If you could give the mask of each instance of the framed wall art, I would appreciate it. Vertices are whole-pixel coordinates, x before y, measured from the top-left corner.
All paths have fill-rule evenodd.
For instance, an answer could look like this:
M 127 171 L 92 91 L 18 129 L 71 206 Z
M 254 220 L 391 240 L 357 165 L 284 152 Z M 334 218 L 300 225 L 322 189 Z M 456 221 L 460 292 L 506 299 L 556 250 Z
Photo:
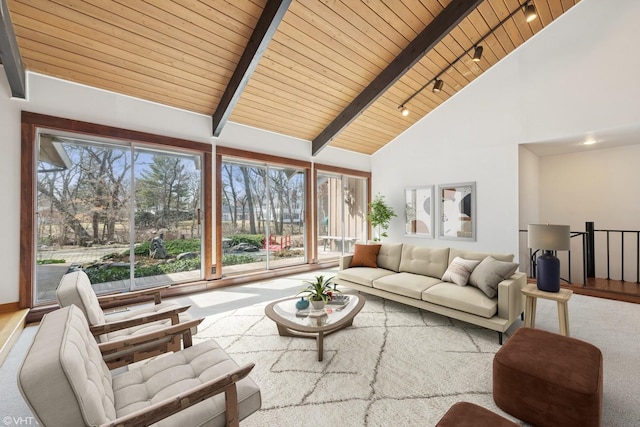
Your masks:
M 439 238 L 457 240 L 476 241 L 476 182 L 468 182 L 462 183 L 439 185 L 438 189 L 439 207 Z
M 434 207 L 434 186 L 428 185 L 417 187 L 409 187 L 405 189 L 405 235 L 410 236 L 430 238 L 434 238 L 434 220 L 435 216 Z

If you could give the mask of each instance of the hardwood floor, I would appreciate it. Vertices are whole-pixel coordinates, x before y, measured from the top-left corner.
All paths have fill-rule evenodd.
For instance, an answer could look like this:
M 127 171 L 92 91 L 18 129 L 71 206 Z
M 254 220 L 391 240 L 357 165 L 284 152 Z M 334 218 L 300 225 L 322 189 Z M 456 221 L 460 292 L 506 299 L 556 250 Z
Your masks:
M 17 340 L 25 325 L 25 320 L 29 310 L 25 309 L 23 310 L 0 312 L 0 365 L 3 363 L 15 341 Z
M 640 284 L 633 282 L 629 282 L 599 278 L 587 278 L 587 282 L 585 285 L 581 284 L 570 284 L 562 283 L 561 287 L 573 290 L 577 294 L 586 295 L 603 298 L 640 304 Z M 534 284 L 536 279 L 532 279 Z

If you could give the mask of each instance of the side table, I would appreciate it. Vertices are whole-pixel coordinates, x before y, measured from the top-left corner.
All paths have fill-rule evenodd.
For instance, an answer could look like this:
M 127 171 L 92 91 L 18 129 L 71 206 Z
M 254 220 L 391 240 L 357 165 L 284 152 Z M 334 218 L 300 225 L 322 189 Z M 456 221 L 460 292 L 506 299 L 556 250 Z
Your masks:
M 539 290 L 535 284 L 527 283 L 520 291 L 526 296 L 525 307 L 525 319 L 524 326 L 534 328 L 535 326 L 536 306 L 537 298 L 541 298 L 557 302 L 558 311 L 559 331 L 561 335 L 569 336 L 569 325 L 568 308 L 567 303 L 573 294 L 572 290 L 562 288 L 557 292 L 548 292 Z

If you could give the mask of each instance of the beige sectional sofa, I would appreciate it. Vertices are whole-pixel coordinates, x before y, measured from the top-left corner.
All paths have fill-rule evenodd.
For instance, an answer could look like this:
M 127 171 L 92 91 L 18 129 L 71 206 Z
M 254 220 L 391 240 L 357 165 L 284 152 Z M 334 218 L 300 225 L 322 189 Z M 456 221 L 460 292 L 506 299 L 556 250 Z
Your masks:
M 523 312 L 524 300 L 520 290 L 526 284 L 526 274 L 517 271 L 517 264 L 513 263 L 513 255 L 480 253 L 451 248 L 429 248 L 406 244 L 382 243 L 372 266 L 351 266 L 354 254 L 341 257 L 339 270 L 333 281 L 338 285 L 419 308 L 497 331 L 501 343 L 503 334 Z M 355 255 L 360 263 L 359 249 L 357 244 Z

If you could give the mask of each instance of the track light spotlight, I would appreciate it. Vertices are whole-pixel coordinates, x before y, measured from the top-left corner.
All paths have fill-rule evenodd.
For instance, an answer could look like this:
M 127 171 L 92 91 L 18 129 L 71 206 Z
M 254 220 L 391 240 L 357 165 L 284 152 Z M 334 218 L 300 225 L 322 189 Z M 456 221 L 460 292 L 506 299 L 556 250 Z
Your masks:
M 537 12 L 534 4 L 532 0 L 528 0 L 524 7 L 524 11 L 526 22 L 531 22 L 537 18 Z
M 483 51 L 483 47 L 481 46 L 475 46 L 473 58 L 472 57 L 473 62 L 478 62 L 481 60 Z
M 518 0 L 517 3 L 503 19 L 477 40 L 475 44 L 465 50 L 454 60 L 436 74 L 434 78 L 429 80 L 397 107 L 403 116 L 407 116 L 409 112 L 405 105 L 413 100 L 419 94 L 433 83 L 432 90 L 433 93 L 438 93 L 442 91 L 445 83 L 437 77 L 446 75 L 447 71 L 458 62 L 469 57 L 472 48 L 475 49 L 471 57 L 473 62 L 478 62 L 482 60 L 483 48 L 480 44 L 486 41 L 484 40 L 508 21 L 515 17 L 515 15 L 522 12 L 524 15 L 527 23 L 529 23 L 537 18 L 538 16 L 534 2 L 534 0 Z

